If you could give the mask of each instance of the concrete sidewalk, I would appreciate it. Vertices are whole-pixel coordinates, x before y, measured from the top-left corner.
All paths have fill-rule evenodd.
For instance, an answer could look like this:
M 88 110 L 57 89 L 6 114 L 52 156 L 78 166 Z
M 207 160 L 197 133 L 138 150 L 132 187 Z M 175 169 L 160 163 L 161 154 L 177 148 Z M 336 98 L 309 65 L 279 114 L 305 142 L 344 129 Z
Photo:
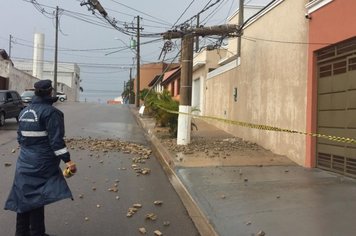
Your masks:
M 181 198 L 202 236 L 218 235 L 223 236 L 249 236 L 254 235 L 293 236 L 345 236 L 356 235 L 356 184 L 355 180 L 317 169 L 306 169 L 298 166 L 282 157 L 277 156 L 262 158 L 255 157 L 250 159 L 244 155 L 232 157 L 233 161 L 220 161 L 205 159 L 200 164 L 186 165 L 181 160 L 195 158 L 192 154 L 179 153 L 179 159 L 157 135 L 154 131 L 154 122 L 151 118 L 140 117 L 135 109 L 131 109 L 141 126 L 147 131 L 148 137 L 171 181 Z M 204 122 L 200 122 L 199 129 L 191 139 L 221 139 L 232 138 L 232 136 Z M 246 164 L 251 159 L 252 165 Z

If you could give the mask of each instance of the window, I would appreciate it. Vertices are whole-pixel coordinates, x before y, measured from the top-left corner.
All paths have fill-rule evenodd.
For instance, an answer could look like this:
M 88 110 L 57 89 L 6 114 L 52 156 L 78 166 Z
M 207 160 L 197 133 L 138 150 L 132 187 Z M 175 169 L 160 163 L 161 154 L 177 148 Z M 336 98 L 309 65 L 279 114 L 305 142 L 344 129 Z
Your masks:
M 356 70 L 356 58 L 350 58 L 348 62 L 349 62 L 348 69 L 349 71 Z

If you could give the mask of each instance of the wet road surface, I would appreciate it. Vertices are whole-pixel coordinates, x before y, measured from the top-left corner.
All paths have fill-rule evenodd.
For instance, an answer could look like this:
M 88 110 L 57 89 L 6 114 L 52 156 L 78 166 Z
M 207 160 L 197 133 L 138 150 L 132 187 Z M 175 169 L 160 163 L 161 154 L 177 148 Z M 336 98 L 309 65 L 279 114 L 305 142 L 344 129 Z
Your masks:
M 127 144 L 133 142 L 148 148 L 143 132 L 126 106 L 80 103 L 66 103 L 56 106 L 65 113 L 66 137 L 70 140 L 75 140 L 68 144 L 72 158 L 77 163 L 78 173 L 67 181 L 74 195 L 74 201 L 66 200 L 46 206 L 46 221 L 47 233 L 60 236 L 77 236 L 81 235 L 90 236 L 142 235 L 138 229 L 145 228 L 148 235 L 154 235 L 154 230 L 159 230 L 163 235 L 178 236 L 191 236 L 199 235 L 179 198 L 168 180 L 161 167 L 153 155 L 142 163 L 134 163 L 133 158 L 137 158 L 137 154 L 110 149 L 104 142 L 96 147 L 88 145 L 86 141 L 96 139 L 120 142 Z M 0 129 L 0 201 L 3 206 L 11 186 L 18 152 L 16 138 L 16 121 L 8 120 L 6 126 Z M 14 235 L 15 221 L 15 213 L 2 210 L 0 214 L 0 235 Z M 142 205 L 131 217 L 127 217 L 128 209 L 137 203 Z M 142 174 L 132 169 L 137 167 L 150 169 L 150 174 Z M 156 220 L 147 219 L 146 215 L 152 213 L 158 216 Z M 4 167 L 5 162 L 13 163 L 11 167 Z M 155 205 L 154 201 L 163 201 L 163 205 Z M 84 141 L 74 142 L 80 140 Z

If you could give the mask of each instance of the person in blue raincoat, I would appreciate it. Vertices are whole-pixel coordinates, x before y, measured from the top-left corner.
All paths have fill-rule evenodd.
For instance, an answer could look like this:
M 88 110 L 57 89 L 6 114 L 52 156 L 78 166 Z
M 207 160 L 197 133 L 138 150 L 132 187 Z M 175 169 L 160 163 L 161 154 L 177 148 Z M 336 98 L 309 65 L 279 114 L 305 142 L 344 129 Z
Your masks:
M 67 167 L 74 173 L 76 172 L 76 165 L 72 162 L 64 140 L 64 117 L 63 113 L 52 105 L 55 100 L 52 96 L 52 86 L 50 80 L 40 80 L 34 84 L 35 94 L 30 105 L 23 109 L 19 116 L 18 141 L 21 148 L 17 162 L 15 175 L 13 185 L 8 198 L 5 204 L 5 209 L 17 212 L 16 231 L 16 236 L 46 236 L 45 230 L 44 213 L 44 206 L 57 201 L 68 198 L 72 198 L 72 194 L 67 184 L 59 165 L 61 160 L 66 163 Z

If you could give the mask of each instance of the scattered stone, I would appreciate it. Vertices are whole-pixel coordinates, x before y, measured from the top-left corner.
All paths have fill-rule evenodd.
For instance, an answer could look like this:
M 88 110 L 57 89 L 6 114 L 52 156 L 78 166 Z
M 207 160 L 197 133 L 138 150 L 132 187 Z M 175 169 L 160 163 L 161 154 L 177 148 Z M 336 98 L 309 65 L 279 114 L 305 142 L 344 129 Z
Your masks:
M 137 208 L 142 208 L 142 204 L 137 203 L 132 205 L 134 206 L 132 207 Z
M 169 226 L 170 224 L 170 222 L 168 221 L 163 221 L 163 225 L 165 226 Z
M 147 213 L 145 219 L 155 221 L 157 219 L 157 215 L 153 213 L 149 213 L 148 215 Z
M 249 225 L 253 224 L 249 221 L 245 223 L 247 224 L 245 225 Z
M 283 171 L 286 173 L 287 173 L 290 171 L 288 170 Z
M 14 153 L 17 151 L 14 149 L 13 148 L 11 152 Z
M 224 199 L 227 197 L 225 195 L 221 195 L 221 198 Z
M 118 188 L 116 187 L 111 187 L 113 188 L 109 188 L 108 191 L 111 192 L 118 192 Z
M 86 220 L 84 221 L 89 221 L 89 218 L 87 217 L 83 218 Z
M 262 230 L 260 230 L 257 234 L 257 236 L 264 236 L 267 234 Z
M 164 234 L 158 230 L 155 230 L 154 233 L 156 236 L 161 236 Z
M 149 174 L 151 171 L 149 168 L 143 168 L 141 171 L 142 174 L 145 175 Z
M 278 195 L 275 197 L 278 199 L 280 199 L 280 196 Z
M 102 206 L 99 204 L 97 204 L 96 207 L 99 208 Z
M 162 205 L 163 203 L 163 201 L 157 200 L 155 202 L 154 200 L 154 205 Z
M 248 178 L 246 178 L 245 177 L 244 182 L 248 182 Z
M 85 198 L 84 197 L 84 195 L 83 194 L 79 194 L 78 198 L 79 197 L 81 199 Z
M 141 228 L 139 228 L 139 232 L 142 234 L 146 234 L 147 232 L 145 228 L 143 227 Z
M 119 179 L 116 179 L 115 181 L 116 183 L 120 182 Z
M 95 191 L 96 191 L 96 187 L 92 187 L 92 190 Z
M 5 167 L 9 167 L 12 166 L 12 163 L 8 162 L 5 162 L 4 165 Z
M 121 198 L 118 196 L 115 197 L 117 201 L 118 200 Z
M 102 164 L 102 163 L 105 161 L 101 160 L 98 162 Z

